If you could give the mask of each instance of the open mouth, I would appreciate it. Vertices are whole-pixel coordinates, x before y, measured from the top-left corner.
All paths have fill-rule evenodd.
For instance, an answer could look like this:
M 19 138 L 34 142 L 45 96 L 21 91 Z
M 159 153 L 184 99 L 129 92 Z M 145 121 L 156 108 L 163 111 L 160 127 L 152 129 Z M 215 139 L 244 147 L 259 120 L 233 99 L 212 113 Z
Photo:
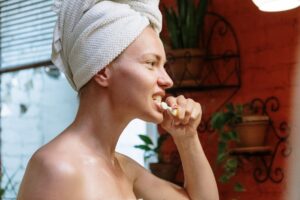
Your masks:
M 162 100 L 162 96 L 156 95 L 158 96 L 153 96 L 153 99 L 154 103 L 159 111 L 162 112 L 163 111 L 161 107 Z
M 154 96 L 153 98 L 154 102 L 158 104 L 159 106 L 161 104 L 162 100 L 162 96 Z
M 154 96 L 153 99 L 155 103 L 161 112 L 165 110 L 168 110 L 173 116 L 177 116 L 178 112 L 178 109 L 177 108 L 173 108 L 167 105 L 167 103 L 163 102 L 162 101 L 162 96 Z

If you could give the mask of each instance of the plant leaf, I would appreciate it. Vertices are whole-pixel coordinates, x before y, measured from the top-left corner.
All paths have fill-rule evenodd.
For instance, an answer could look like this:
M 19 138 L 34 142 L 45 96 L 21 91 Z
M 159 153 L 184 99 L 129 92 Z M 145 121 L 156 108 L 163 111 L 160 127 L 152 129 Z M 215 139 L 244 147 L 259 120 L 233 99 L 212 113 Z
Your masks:
M 220 141 L 218 144 L 218 154 L 219 154 L 226 151 L 227 147 L 227 143 L 223 141 Z
M 155 155 L 154 153 L 151 153 L 147 155 L 144 155 L 144 160 L 147 161 L 147 160 Z
M 220 130 L 223 126 L 225 122 L 224 114 L 221 112 L 217 112 L 213 114 L 211 121 L 212 128 L 215 129 Z
M 151 151 L 152 150 L 149 146 L 145 145 L 134 145 L 135 148 L 141 149 L 145 151 Z
M 237 133 L 235 133 L 237 132 L 233 130 L 233 131 L 226 132 L 228 133 L 226 134 L 228 138 L 228 140 L 240 141 L 239 140 L 239 138 Z
M 197 6 L 193 0 L 177 0 L 177 12 L 175 12 L 173 8 L 168 9 L 163 4 L 163 10 L 165 14 L 168 32 L 169 34 L 172 46 L 174 49 L 183 48 L 194 48 L 199 46 L 199 42 L 201 35 L 199 30 L 203 31 L 204 19 L 207 7 L 207 0 L 200 0 L 200 2 Z
M 149 145 L 153 145 L 153 143 L 151 139 L 148 135 L 140 135 L 142 134 L 138 135 L 141 140 L 146 144 Z
M 244 186 L 240 183 L 236 182 L 238 183 L 235 183 L 234 187 L 234 191 L 239 192 L 244 192 L 245 190 Z
M 203 28 L 204 21 L 205 15 L 207 11 L 208 0 L 200 0 L 197 11 L 198 15 L 197 20 L 198 24 L 197 25 L 198 27 Z
M 224 183 L 228 182 L 230 178 L 231 177 L 229 177 L 225 174 L 223 174 L 220 178 L 219 176 L 219 180 L 218 178 L 219 182 Z
M 233 103 L 227 103 L 229 104 L 225 104 L 227 105 L 225 106 L 228 111 L 233 112 L 234 112 L 235 108 L 234 110 L 234 107 Z
M 179 44 L 178 37 L 178 28 L 176 14 L 173 9 L 169 8 L 166 8 L 163 4 L 163 9 L 165 14 L 166 20 L 168 31 L 169 36 L 171 40 L 172 46 L 174 48 L 178 48 Z
M 231 172 L 235 174 L 236 168 L 237 170 L 238 162 L 236 158 L 231 158 L 227 160 L 225 166 L 224 166 L 226 171 L 229 172 Z
M 243 105 L 241 104 L 237 104 L 236 107 L 236 112 L 240 115 L 244 114 L 243 113 Z
M 217 164 L 221 164 L 225 159 L 227 155 L 226 153 L 222 152 L 223 153 L 219 153 L 217 157 Z

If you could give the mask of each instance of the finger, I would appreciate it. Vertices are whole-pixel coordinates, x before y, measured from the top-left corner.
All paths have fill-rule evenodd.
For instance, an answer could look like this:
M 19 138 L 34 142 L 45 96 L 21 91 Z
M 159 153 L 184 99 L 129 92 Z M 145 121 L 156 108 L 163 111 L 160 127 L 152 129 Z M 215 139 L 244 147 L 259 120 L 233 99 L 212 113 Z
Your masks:
M 186 109 L 187 99 L 182 95 L 181 95 L 177 97 L 178 110 L 177 121 L 183 121 L 185 116 Z
M 200 122 L 202 114 L 202 109 L 200 104 L 198 103 L 197 102 L 194 106 L 194 108 L 191 114 L 190 121 L 194 121 L 199 120 L 199 122 Z
M 169 107 L 170 107 L 174 110 L 170 111 L 169 110 L 169 114 L 173 117 L 171 118 L 176 117 L 177 117 L 178 113 L 178 109 L 177 100 L 175 97 L 171 96 L 167 97 L 165 101 Z
M 194 101 L 195 100 L 189 99 L 187 99 L 186 107 L 185 111 L 185 115 L 183 120 L 182 123 L 183 124 L 185 125 L 189 123 L 191 117 L 192 111 L 193 113 L 194 108 L 196 105 Z
M 173 108 L 176 107 L 177 107 L 177 101 L 175 97 L 171 96 L 170 96 L 166 98 L 165 101 L 169 106 Z

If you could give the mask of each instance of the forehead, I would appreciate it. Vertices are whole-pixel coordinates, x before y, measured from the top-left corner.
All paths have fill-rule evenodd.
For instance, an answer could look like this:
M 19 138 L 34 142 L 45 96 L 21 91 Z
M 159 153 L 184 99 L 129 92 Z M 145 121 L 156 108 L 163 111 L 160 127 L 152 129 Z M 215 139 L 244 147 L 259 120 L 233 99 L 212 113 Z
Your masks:
M 165 60 L 165 53 L 163 45 L 158 35 L 151 27 L 147 27 L 136 39 L 134 42 L 132 42 L 122 54 L 126 55 L 127 56 L 139 57 L 144 56 L 148 54 L 154 54 L 158 56 L 163 60 Z

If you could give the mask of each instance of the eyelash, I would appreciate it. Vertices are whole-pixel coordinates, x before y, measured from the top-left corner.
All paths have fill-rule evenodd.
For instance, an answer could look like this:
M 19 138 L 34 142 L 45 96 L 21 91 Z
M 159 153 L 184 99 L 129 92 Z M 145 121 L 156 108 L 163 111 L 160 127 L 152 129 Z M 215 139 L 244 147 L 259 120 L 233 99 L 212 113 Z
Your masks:
M 151 66 L 152 69 L 156 64 L 156 62 L 154 61 L 146 61 L 147 66 L 148 65 L 152 65 Z

